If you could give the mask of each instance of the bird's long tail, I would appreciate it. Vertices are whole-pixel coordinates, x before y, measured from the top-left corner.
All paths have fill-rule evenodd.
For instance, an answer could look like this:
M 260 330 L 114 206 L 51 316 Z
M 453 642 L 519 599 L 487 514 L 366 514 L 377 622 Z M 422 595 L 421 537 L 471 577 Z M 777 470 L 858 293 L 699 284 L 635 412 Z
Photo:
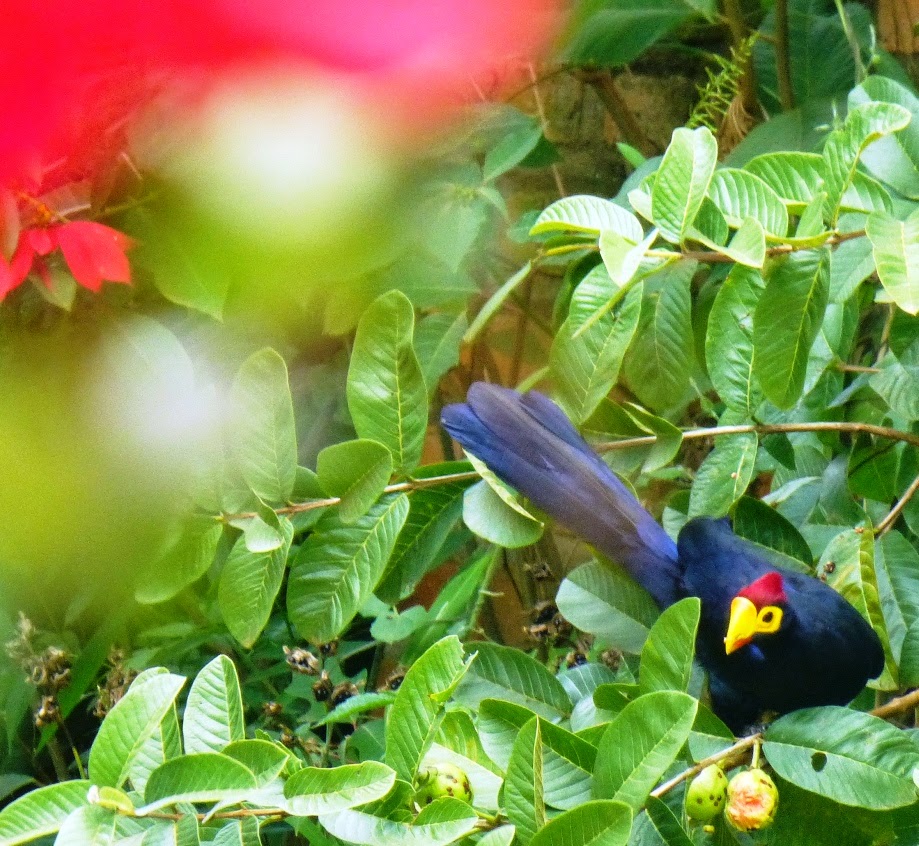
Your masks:
M 484 462 L 496 475 L 528 497 L 538 507 L 583 538 L 608 557 L 623 566 L 654 598 L 662 608 L 677 600 L 680 577 L 675 543 L 577 432 L 559 407 L 539 392 L 523 394 L 494 385 L 476 382 L 469 391 L 466 403 L 447 406 L 442 413 L 443 426 L 464 448 Z

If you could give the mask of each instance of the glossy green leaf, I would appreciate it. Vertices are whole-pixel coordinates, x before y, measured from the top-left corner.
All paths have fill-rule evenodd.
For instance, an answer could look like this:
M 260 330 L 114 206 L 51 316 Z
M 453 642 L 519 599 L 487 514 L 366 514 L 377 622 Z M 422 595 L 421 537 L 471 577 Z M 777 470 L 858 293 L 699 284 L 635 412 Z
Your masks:
M 270 552 L 251 552 L 247 547 L 244 536 L 237 539 L 222 569 L 218 586 L 218 601 L 223 619 L 233 636 L 246 647 L 250 647 L 262 632 L 269 619 L 274 602 L 281 587 L 294 530 L 290 521 L 285 517 L 273 516 L 282 537 L 282 545 Z
M 233 662 L 225 655 L 218 655 L 198 673 L 191 686 L 183 717 L 183 734 L 185 753 L 220 751 L 229 744 L 245 738 L 245 729 L 242 696 L 237 673 Z
M 373 761 L 367 761 L 356 765 L 347 765 L 330 768 L 304 767 L 288 778 L 284 785 L 284 794 L 290 813 L 300 816 L 317 816 L 359 806 L 383 798 L 391 789 L 395 781 L 395 773 L 389 766 Z
M 652 627 L 641 653 L 639 681 L 641 693 L 668 690 L 688 692 L 694 657 L 696 633 L 698 627 L 701 607 L 699 598 L 692 597 L 681 600 L 663 611 Z
M 583 332 L 578 331 L 590 317 L 616 295 L 616 289 L 603 265 L 598 265 L 579 284 L 572 297 L 569 315 L 555 336 L 550 357 L 550 371 L 558 388 L 558 401 L 577 426 L 583 423 L 616 383 L 623 358 L 638 325 L 642 299 L 641 286 L 631 289 L 617 309 L 608 311 Z
M 717 161 L 718 152 L 716 140 L 708 128 L 700 127 L 694 130 L 679 128 L 674 131 L 671 142 L 658 169 L 652 190 L 652 213 L 654 222 L 664 237 L 675 243 L 681 243 L 700 209 L 708 191 Z
M 469 326 L 468 318 L 464 310 L 458 314 L 444 313 L 436 313 L 428 314 L 418 322 L 414 335 L 414 344 L 429 395 L 434 392 L 442 376 L 459 363 L 460 349 L 463 337 Z
M 373 592 L 384 571 L 398 535 L 408 515 L 409 503 L 404 493 L 385 496 L 354 524 L 345 526 L 333 512 L 322 517 L 312 533 L 301 546 L 291 567 L 287 592 L 287 606 L 290 619 L 304 638 L 315 643 L 326 643 L 339 637 Z
M 446 846 L 474 831 L 479 818 L 469 806 L 457 799 L 445 798 L 436 801 L 422 810 L 412 825 L 375 816 L 355 810 L 346 810 L 331 814 L 320 816 L 319 822 L 329 833 L 343 841 L 364 846 Z
M 377 298 L 364 313 L 359 321 L 348 372 L 347 389 L 347 402 L 359 438 L 379 442 L 391 452 L 397 472 L 412 470 L 420 461 L 428 419 L 428 398 L 422 370 L 413 347 L 414 311 L 412 304 L 402 292 L 393 290 Z
M 909 631 L 919 622 L 919 552 L 899 531 L 890 531 L 875 541 L 875 573 L 893 656 L 899 657 Z M 913 684 L 901 678 L 901 684 Z M 901 671 L 903 661 L 900 657 Z
M 634 214 L 616 203 L 597 197 L 586 195 L 574 195 L 554 202 L 542 212 L 530 231 L 531 236 L 553 232 L 581 232 L 592 235 L 598 235 L 605 230 L 615 232 L 635 243 L 641 241 L 644 235 L 642 226 Z
M 570 713 L 571 703 L 561 683 L 540 663 L 530 656 L 516 649 L 488 642 L 474 643 L 476 658 L 456 692 L 456 699 L 470 709 L 476 709 L 481 701 L 487 698 L 504 700 L 521 705 L 550 720 L 555 720 Z
M 919 312 L 919 210 L 912 212 L 905 221 L 900 221 L 887 213 L 876 213 L 869 216 L 866 225 L 866 231 L 873 247 L 873 256 L 878 275 L 886 291 L 898 306 L 913 316 Z
M 692 327 L 690 283 L 697 266 L 695 261 L 683 261 L 657 273 L 645 281 L 645 292 L 638 326 L 624 362 L 624 374 L 629 386 L 645 407 L 657 412 L 662 412 L 680 405 L 688 398 L 691 389 L 690 382 L 695 357 Z M 655 287 L 648 287 L 655 280 Z
M 292 752 L 278 743 L 263 739 L 241 739 L 230 743 L 223 748 L 222 753 L 246 766 L 255 776 L 258 783 L 263 786 L 270 784 L 286 769 L 295 769 L 299 764 Z
M 827 215 L 831 222 L 835 222 L 838 216 L 843 195 L 852 183 L 858 161 L 862 153 L 868 145 L 905 127 L 910 122 L 910 113 L 901 106 L 889 103 L 869 102 L 850 109 L 843 126 L 832 131 L 828 137 L 823 151 L 825 188 L 827 195 Z
M 759 438 L 753 432 L 722 437 L 718 439 L 713 450 L 708 454 L 697 472 L 695 481 L 690 491 L 689 516 L 704 515 L 714 517 L 724 516 L 746 491 L 754 475 Z
M 0 812 L 0 846 L 17 846 L 57 832 L 64 821 L 70 814 L 87 803 L 87 793 L 91 785 L 90 781 L 76 780 L 56 783 L 33 790 L 6 805 Z
M 596 798 L 609 798 L 624 802 L 637 811 L 642 807 L 650 792 L 670 766 L 688 739 L 697 710 L 697 700 L 683 693 L 669 691 L 648 693 L 627 704 L 608 726 L 601 738 L 594 778 L 594 790 Z
M 411 493 L 409 513 L 375 593 L 385 602 L 395 604 L 410 594 L 418 582 L 438 562 L 438 555 L 449 534 L 462 516 L 463 492 L 475 482 L 470 479 L 420 489 Z M 433 465 L 416 474 L 416 478 L 426 478 L 432 475 L 445 475 L 469 470 L 469 465 L 462 462 L 451 462 L 441 465 Z
M 629 842 L 632 820 L 632 810 L 622 802 L 595 800 L 585 803 L 554 818 L 531 839 L 531 846 L 556 846 L 561 843 L 567 846 L 624 846 Z
M 735 227 L 740 227 L 746 219 L 751 218 L 757 221 L 768 234 L 782 238 L 788 233 L 788 213 L 780 197 L 763 179 L 748 171 L 731 168 L 722 168 L 714 171 L 708 191 L 709 196 L 725 216 L 730 224 Z
M 135 590 L 135 599 L 142 604 L 151 604 L 168 601 L 204 575 L 212 564 L 223 530 L 219 522 L 210 517 L 195 516 L 189 519 L 175 545 L 162 557 L 145 571 Z
M 529 708 L 503 700 L 495 699 L 483 699 L 476 707 L 476 725 L 483 748 L 488 756 L 502 770 L 507 770 L 514 743 L 521 728 L 529 722 L 535 715 Z
M 885 655 L 885 670 L 876 684 L 881 689 L 888 690 L 896 688 L 896 668 L 891 651 L 875 573 L 874 555 L 875 541 L 871 532 L 846 529 L 831 539 L 821 555 L 820 562 L 824 569 L 827 562 L 832 561 L 835 566 L 827 578 L 827 583 L 845 597 L 873 627 L 881 640 Z
M 463 650 L 458 638 L 451 636 L 440 641 L 429 649 L 409 669 L 398 691 L 395 701 L 390 709 L 386 727 L 386 763 L 395 770 L 397 777 L 409 782 L 413 781 L 419 764 L 433 741 L 443 718 L 445 703 L 469 670 L 469 662 L 463 660 Z
M 710 312 L 706 332 L 705 353 L 708 372 L 713 385 L 726 406 L 751 417 L 762 400 L 762 394 L 754 374 L 753 313 L 765 287 L 761 274 L 757 270 L 735 265 L 718 291 Z
M 463 519 L 467 527 L 474 533 L 493 543 L 509 548 L 528 546 L 536 542 L 543 533 L 543 524 L 534 518 L 509 505 L 506 499 L 502 498 L 484 479 L 466 490 L 463 497 Z
M 737 503 L 732 515 L 734 533 L 758 547 L 760 552 L 778 565 L 809 572 L 813 565 L 813 556 L 809 546 L 796 527 L 778 511 L 765 502 L 756 498 L 744 496 Z
M 894 135 L 881 138 L 862 153 L 861 160 L 867 169 L 876 177 L 910 199 L 919 199 L 919 126 L 914 119 L 903 129 Z M 872 74 L 849 94 L 849 105 L 855 106 L 874 101 L 893 103 L 903 107 L 914 117 L 919 111 L 919 98 L 904 86 L 893 80 Z
M 161 722 L 168 713 L 185 681 L 184 677 L 164 672 L 149 671 L 137 678 L 120 701 L 113 707 L 100 727 L 90 751 L 89 762 L 89 776 L 92 783 L 101 786 L 121 787 L 129 776 L 132 767 L 145 744 L 158 730 Z
M 880 810 L 904 806 L 916 802 L 916 788 L 912 781 L 912 772 L 919 764 L 919 750 L 900 729 L 873 716 L 840 707 L 828 707 L 799 710 L 783 717 L 770 726 L 765 735 L 764 752 L 769 763 L 781 777 L 803 788 L 842 804 Z
M 113 810 L 95 805 L 80 808 L 72 813 L 63 823 L 54 842 L 56 846 L 120 846 L 142 836 L 144 827 L 140 822 L 132 818 L 118 814 Z
M 187 754 L 164 763 L 151 774 L 144 792 L 145 805 L 137 813 L 145 814 L 176 803 L 194 802 L 235 804 L 255 795 L 258 785 L 255 775 L 240 762 L 223 754 L 211 752 Z
M 389 482 L 393 467 L 392 456 L 386 447 L 374 441 L 358 439 L 331 445 L 322 450 L 317 457 L 317 474 L 324 489 L 332 496 L 340 497 L 341 501 L 338 507 L 338 516 L 343 524 L 353 523 L 365 514 L 380 496 Z
M 767 397 L 780 408 L 789 408 L 796 403 L 803 389 L 809 354 L 820 328 L 829 298 L 829 251 L 825 249 L 793 253 L 777 260 L 768 275 L 766 286 L 759 299 L 753 315 L 754 371 Z
M 658 614 L 658 609 L 652 598 L 618 567 L 598 561 L 593 561 L 578 567 L 567 575 L 559 588 L 556 599 L 559 610 L 575 627 L 598 638 L 616 648 L 633 653 L 640 651 Z
M 653 472 L 671 464 L 682 443 L 682 432 L 667 419 L 649 412 L 635 403 L 618 403 L 605 398 L 583 427 L 584 433 L 593 436 L 602 441 L 610 441 L 637 438 L 653 435 L 655 439 L 652 443 L 641 446 L 632 445 L 629 449 L 611 450 L 605 456 L 605 461 L 617 473 L 628 475 L 640 468 L 644 472 Z
M 265 348 L 249 357 L 240 368 L 234 381 L 231 396 L 234 411 L 233 424 L 230 431 L 230 441 L 241 475 L 256 496 L 268 502 L 285 502 L 290 499 L 295 483 L 297 464 L 297 446 L 293 408 L 286 365 L 280 355 L 272 349 Z
M 505 811 L 510 822 L 515 826 L 517 839 L 523 846 L 527 846 L 536 834 L 547 822 L 544 794 L 543 752 L 541 732 L 542 721 L 535 716 L 523 726 L 514 742 L 507 769 L 504 790 Z

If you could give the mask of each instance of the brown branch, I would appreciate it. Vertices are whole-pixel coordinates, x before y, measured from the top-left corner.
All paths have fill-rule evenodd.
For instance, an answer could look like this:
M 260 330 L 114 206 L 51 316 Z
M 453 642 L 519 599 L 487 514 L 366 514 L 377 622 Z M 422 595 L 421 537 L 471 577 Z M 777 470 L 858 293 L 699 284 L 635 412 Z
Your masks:
M 878 717 L 884 719 L 912 710 L 919 705 L 919 690 L 914 690 L 908 693 L 894 699 L 884 705 L 875 708 L 869 712 L 872 716 Z
M 776 38 L 775 47 L 777 77 L 779 93 L 779 97 L 783 111 L 789 111 L 795 108 L 793 85 L 792 86 L 789 47 L 789 15 L 788 0 L 776 0 L 774 9 L 775 17 L 775 34 Z
M 887 515 L 877 526 L 875 531 L 878 536 L 883 535 L 893 527 L 900 515 L 914 495 L 919 491 L 919 476 L 917 476 L 906 490 L 900 499 Z
M 650 796 L 659 798 L 686 780 L 693 777 L 707 767 L 727 759 L 737 757 L 746 757 L 746 751 L 762 740 L 762 734 L 758 733 L 741 739 L 729 747 L 715 754 L 704 759 L 651 791 Z
M 593 88 L 611 117 L 616 124 L 624 140 L 646 156 L 656 155 L 659 151 L 647 136 L 624 100 L 610 71 L 581 71 L 577 76 Z

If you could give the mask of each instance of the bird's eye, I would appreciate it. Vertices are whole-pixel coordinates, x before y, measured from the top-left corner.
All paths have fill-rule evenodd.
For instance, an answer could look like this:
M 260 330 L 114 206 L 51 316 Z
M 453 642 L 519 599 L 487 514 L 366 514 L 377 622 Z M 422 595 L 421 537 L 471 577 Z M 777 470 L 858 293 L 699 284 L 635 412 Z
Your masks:
M 774 615 L 772 611 L 767 611 L 762 615 L 761 620 L 764 624 L 768 625 L 772 622 Z
M 756 622 L 755 629 L 757 633 L 769 634 L 778 631 L 781 625 L 783 614 L 782 609 L 776 606 L 766 606 L 759 611 Z

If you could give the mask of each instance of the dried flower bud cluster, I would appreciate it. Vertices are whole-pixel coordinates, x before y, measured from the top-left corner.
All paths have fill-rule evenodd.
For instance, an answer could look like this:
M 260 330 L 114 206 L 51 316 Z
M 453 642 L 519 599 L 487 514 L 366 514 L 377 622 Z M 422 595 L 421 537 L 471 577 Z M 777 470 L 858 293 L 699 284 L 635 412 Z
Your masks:
M 97 687 L 97 696 L 93 714 L 102 720 L 122 698 L 137 675 L 136 671 L 125 666 L 125 656 L 122 650 L 113 647 L 108 657 L 109 670 L 102 684 Z
M 283 648 L 286 662 L 293 672 L 308 675 L 319 675 L 321 668 L 321 662 L 313 653 L 308 650 L 298 647 L 292 649 L 285 645 Z

